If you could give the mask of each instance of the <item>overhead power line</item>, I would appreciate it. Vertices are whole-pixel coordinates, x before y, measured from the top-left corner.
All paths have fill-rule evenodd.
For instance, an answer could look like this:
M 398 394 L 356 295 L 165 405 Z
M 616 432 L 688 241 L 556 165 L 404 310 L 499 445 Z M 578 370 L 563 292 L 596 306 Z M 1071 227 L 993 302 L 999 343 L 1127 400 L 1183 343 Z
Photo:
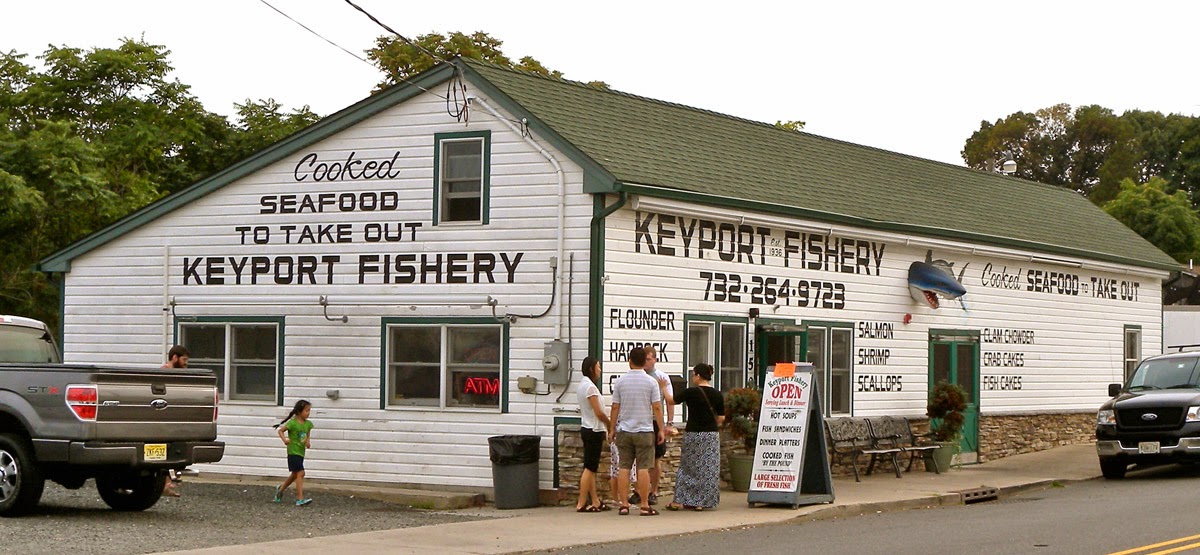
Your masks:
M 376 66 L 364 58 L 354 53 L 320 34 L 269 3 L 265 0 L 259 1 L 276 12 L 295 23 L 307 31 L 328 43 L 336 47 L 357 59 L 370 66 L 375 68 Z
M 264 0 L 259 1 L 281 15 L 295 23 L 309 32 L 375 69 L 379 70 L 381 68 L 362 57 L 354 53 L 320 34 Z M 402 77 L 399 80 L 413 85 L 425 92 L 433 94 L 439 98 L 446 99 L 447 95 L 441 95 L 421 86 L 410 80 Z M 367 14 L 373 21 L 382 25 L 379 21 L 369 14 Z M 400 37 L 407 42 L 412 43 L 406 38 L 402 36 Z M 350 4 L 361 11 L 367 13 L 357 6 Z M 384 25 L 384 28 L 391 29 Z
M 458 120 L 463 121 L 469 119 L 469 104 L 467 100 L 467 90 L 460 68 L 455 67 L 454 77 L 447 82 L 447 94 L 442 97 L 446 102 L 447 113 Z M 439 62 L 450 64 L 445 59 L 425 48 L 418 43 L 397 32 L 370 13 L 350 0 L 345 0 L 345 2 L 390 33 Z M 404 78 L 400 78 L 406 82 L 413 83 Z M 428 90 L 416 85 L 423 90 Z
M 395 35 L 405 42 L 423 52 L 439 62 L 448 62 L 445 59 L 430 51 L 414 41 L 399 33 L 367 11 L 350 0 L 344 0 L 348 4 L 390 33 Z

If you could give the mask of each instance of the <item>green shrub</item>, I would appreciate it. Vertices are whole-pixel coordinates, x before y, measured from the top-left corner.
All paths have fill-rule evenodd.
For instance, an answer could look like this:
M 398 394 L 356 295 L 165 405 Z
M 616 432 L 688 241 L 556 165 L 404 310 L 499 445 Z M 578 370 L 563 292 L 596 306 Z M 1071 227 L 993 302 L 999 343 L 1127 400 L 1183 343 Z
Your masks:
M 945 382 L 938 382 L 930 393 L 930 399 L 927 408 L 927 415 L 932 419 L 940 420 L 936 425 L 931 421 L 932 438 L 936 441 L 945 442 L 955 441 L 958 437 L 965 422 L 963 411 L 967 409 L 967 397 L 964 389 L 958 385 Z
M 761 407 L 761 395 L 758 390 L 750 388 L 735 388 L 726 393 L 725 397 L 726 419 L 726 425 L 734 437 L 741 439 L 748 451 L 753 452 L 759 424 Z

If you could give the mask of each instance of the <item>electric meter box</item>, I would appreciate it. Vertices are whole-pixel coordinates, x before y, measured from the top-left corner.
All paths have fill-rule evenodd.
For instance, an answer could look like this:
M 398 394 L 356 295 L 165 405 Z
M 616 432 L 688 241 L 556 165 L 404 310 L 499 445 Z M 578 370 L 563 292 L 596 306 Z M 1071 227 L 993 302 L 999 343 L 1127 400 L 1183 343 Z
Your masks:
M 558 385 L 564 385 L 569 383 L 571 369 L 569 361 L 569 344 L 559 340 L 544 343 L 544 356 L 543 360 L 544 380 L 547 384 Z

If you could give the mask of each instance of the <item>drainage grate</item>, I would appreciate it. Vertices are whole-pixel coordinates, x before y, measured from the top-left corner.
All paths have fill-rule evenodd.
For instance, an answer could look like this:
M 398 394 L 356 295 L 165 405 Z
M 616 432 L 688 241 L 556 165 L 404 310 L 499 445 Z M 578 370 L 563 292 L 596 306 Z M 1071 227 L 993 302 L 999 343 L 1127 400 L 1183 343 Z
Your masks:
M 1007 505 L 1010 504 L 1025 503 L 1029 502 L 1040 501 L 1044 498 L 1036 497 L 1012 497 L 1001 500 L 997 500 L 994 504 L 1003 504 Z
M 982 486 L 977 488 L 959 491 L 963 504 L 970 504 L 984 501 L 988 501 L 998 499 L 999 488 Z

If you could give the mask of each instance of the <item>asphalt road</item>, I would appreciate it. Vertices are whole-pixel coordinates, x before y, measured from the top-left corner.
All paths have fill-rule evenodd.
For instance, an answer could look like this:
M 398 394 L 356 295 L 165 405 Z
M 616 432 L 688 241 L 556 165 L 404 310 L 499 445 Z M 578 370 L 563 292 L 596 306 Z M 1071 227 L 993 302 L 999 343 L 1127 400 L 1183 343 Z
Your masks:
M 900 552 L 1006 555 L 1011 554 L 1104 554 L 1126 552 L 1130 555 L 1164 554 L 1173 552 L 1200 553 L 1200 518 L 1195 518 L 1195 492 L 1200 490 L 1200 470 L 1175 465 L 1131 472 L 1124 481 L 1093 480 L 1035 491 L 990 502 L 880 513 L 828 520 L 798 519 L 785 524 L 667 537 L 654 540 L 601 545 L 544 552 L 586 555 L 685 553 L 809 553 L 894 555 Z
M 373 500 L 312 491 L 313 504 L 303 507 L 294 506 L 289 492 L 284 503 L 272 503 L 273 487 L 185 482 L 181 487 L 182 497 L 164 499 L 146 512 L 123 513 L 110 510 L 96 492 L 93 480 L 73 492 L 48 481 L 41 503 L 32 514 L 18 518 L 0 519 L 0 552 L 31 555 L 69 553 L 73 555 L 148 553 L 341 534 L 475 520 L 481 517 L 420 510 Z

